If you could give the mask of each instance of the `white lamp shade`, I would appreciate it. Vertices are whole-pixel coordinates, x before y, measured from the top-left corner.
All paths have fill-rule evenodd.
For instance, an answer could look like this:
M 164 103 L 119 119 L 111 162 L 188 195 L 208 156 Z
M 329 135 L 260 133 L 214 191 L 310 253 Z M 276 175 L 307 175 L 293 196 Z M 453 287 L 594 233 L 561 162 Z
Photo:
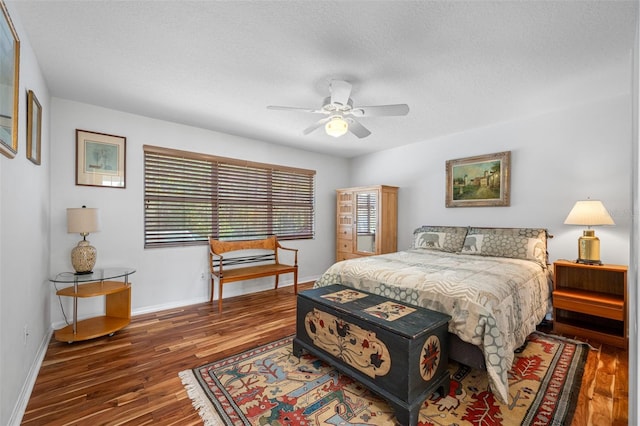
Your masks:
M 345 134 L 348 130 L 348 124 L 342 117 L 338 116 L 333 116 L 331 120 L 326 123 L 325 128 L 326 133 L 331 136 L 335 137 L 339 137 Z
M 593 226 L 600 225 L 613 225 L 615 224 L 609 213 L 601 201 L 597 200 L 583 200 L 581 201 L 577 201 L 564 222 L 564 224 Z
M 87 234 L 99 231 L 99 216 L 97 208 L 89 208 L 84 207 L 80 208 L 67 208 L 67 225 L 68 233 L 72 233 Z

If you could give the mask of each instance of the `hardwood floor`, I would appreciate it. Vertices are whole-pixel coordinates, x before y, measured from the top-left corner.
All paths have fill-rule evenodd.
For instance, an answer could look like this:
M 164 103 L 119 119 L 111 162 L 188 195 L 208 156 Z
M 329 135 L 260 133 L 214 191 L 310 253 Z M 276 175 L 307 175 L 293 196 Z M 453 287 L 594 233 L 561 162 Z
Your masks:
M 225 299 L 223 315 L 219 315 L 213 305 L 206 303 L 154 313 L 135 316 L 130 325 L 113 336 L 69 344 L 52 339 L 24 415 L 22 425 L 201 425 L 200 418 L 187 395 L 178 376 L 179 372 L 295 333 L 295 299 L 292 286 Z M 627 425 L 628 375 L 627 352 L 591 342 L 597 350 L 590 351 L 580 396 L 580 402 L 572 425 Z M 312 287 L 310 282 L 299 286 L 300 291 Z
M 606 425 L 624 426 L 628 425 L 628 351 L 602 344 L 596 341 L 587 341 L 593 349 L 589 352 L 583 376 L 578 405 L 573 417 L 572 426 L 584 426 L 591 425 L 595 426 Z M 539 327 L 540 331 L 551 333 L 550 327 Z M 565 335 L 566 337 L 584 341 L 586 340 L 575 336 Z

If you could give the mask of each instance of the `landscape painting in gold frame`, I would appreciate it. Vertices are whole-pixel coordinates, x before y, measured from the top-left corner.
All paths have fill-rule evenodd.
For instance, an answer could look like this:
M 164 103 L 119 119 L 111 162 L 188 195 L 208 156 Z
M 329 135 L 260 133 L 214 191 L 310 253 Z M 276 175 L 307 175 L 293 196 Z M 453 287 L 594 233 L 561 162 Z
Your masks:
M 446 161 L 446 207 L 477 207 L 510 206 L 510 151 L 496 153 L 472 157 L 450 160 Z
M 125 173 L 126 169 L 126 141 L 125 137 L 76 129 L 76 185 L 122 188 L 126 187 Z
M 4 2 L 0 0 L 0 7 L 2 10 L 2 18 L 0 18 L 0 76 L 2 76 L 2 90 L 0 90 L 0 153 L 9 158 L 14 158 L 18 149 L 18 99 L 20 52 L 20 42 Z
M 27 158 L 35 164 L 40 166 L 41 162 L 41 134 L 42 112 L 42 108 L 37 98 L 32 90 L 29 90 L 27 96 Z

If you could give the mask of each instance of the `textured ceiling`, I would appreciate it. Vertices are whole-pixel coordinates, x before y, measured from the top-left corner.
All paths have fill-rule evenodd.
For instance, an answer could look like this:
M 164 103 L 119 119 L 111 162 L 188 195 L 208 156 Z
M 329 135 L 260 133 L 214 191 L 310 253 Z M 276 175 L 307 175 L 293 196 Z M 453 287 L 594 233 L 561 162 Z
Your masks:
M 636 25 L 637 1 L 191 1 L 28 1 L 7 1 L 11 11 L 17 11 L 53 96 L 318 152 L 348 157 L 429 139 L 589 100 L 584 96 L 609 96 L 630 91 L 630 57 Z M 408 116 L 363 118 L 359 121 L 373 132 L 362 140 L 350 134 L 334 139 L 319 129 L 306 137 L 301 131 L 321 117 L 310 113 L 266 110 L 267 105 L 320 107 L 331 78 L 346 79 L 353 84 L 352 97 L 356 105 L 407 103 L 411 109 Z M 585 84 L 592 84 L 597 90 L 578 90 Z

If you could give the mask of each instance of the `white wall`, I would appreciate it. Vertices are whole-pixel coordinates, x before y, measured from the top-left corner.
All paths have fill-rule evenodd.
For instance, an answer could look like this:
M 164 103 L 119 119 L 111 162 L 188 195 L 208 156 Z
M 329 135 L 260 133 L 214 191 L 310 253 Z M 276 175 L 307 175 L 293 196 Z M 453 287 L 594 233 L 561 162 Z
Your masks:
M 47 345 L 50 325 L 48 268 L 49 260 L 49 173 L 51 168 L 50 157 L 49 120 L 51 107 L 48 90 L 26 35 L 22 28 L 19 16 L 9 8 L 9 12 L 21 42 L 20 54 L 18 152 L 14 159 L 0 156 L 0 425 L 13 424 L 19 420 L 30 391 L 30 384 L 35 378 L 39 364 L 38 358 L 43 352 L 43 345 Z M 41 165 L 37 166 L 26 158 L 26 90 L 33 90 L 43 108 Z M 24 332 L 25 326 L 30 334 L 25 338 Z
M 640 186 L 640 175 L 638 170 L 640 163 L 640 136 L 639 132 L 640 114 L 639 102 L 640 80 L 640 10 L 636 10 L 636 29 L 632 59 L 632 135 L 631 139 L 632 147 L 631 159 L 632 163 L 632 211 L 631 248 L 630 252 L 631 262 L 629 270 L 628 295 L 630 301 L 628 314 L 629 320 L 629 339 L 636 344 L 630 344 L 628 353 L 629 365 L 628 377 L 629 381 L 629 424 L 638 424 L 638 407 L 640 403 L 640 394 L 638 390 L 638 365 L 640 361 L 640 354 L 638 342 L 638 321 L 640 313 L 639 306 L 638 277 L 638 261 L 640 250 L 640 225 L 639 216 Z
M 299 283 L 316 278 L 333 262 L 335 247 L 335 189 L 345 185 L 348 175 L 348 160 L 332 157 L 157 120 L 57 98 L 52 99 L 51 240 L 57 242 L 51 252 L 51 273 L 73 270 L 68 256 L 81 236 L 66 233 L 66 208 L 85 206 L 100 208 L 101 231 L 87 237 L 98 252 L 97 267 L 130 266 L 138 270 L 132 277 L 132 310 L 134 314 L 143 312 L 196 303 L 208 300 L 209 285 L 206 246 L 151 249 L 143 249 L 143 145 L 154 145 L 235 158 L 316 170 L 316 238 L 312 240 L 285 241 L 284 245 L 299 249 Z M 75 129 L 87 130 L 126 137 L 126 189 L 80 186 L 75 185 Z M 225 298 L 249 291 L 273 288 L 273 277 L 262 280 L 226 285 L 224 294 Z M 103 311 L 102 300 L 82 300 L 80 318 Z M 63 318 L 57 297 L 52 297 L 50 307 L 54 324 L 59 325 Z M 62 300 L 68 316 L 71 312 L 71 300 Z M 287 286 L 293 281 L 290 276 L 283 276 L 282 283 Z M 205 272 L 206 280 L 200 276 Z
M 588 197 L 602 200 L 617 225 L 613 227 L 597 227 L 596 234 L 601 240 L 601 259 L 608 263 L 628 264 L 631 217 L 631 120 L 630 92 L 623 96 L 617 96 L 570 108 L 546 113 L 528 118 L 460 133 L 373 154 L 352 160 L 351 185 L 382 184 L 399 186 L 399 249 L 410 247 L 412 231 L 422 225 L 460 225 L 534 227 L 546 227 L 554 236 L 549 245 L 550 260 L 577 258 L 577 241 L 583 228 L 562 224 L 576 200 Z M 511 206 L 504 207 L 445 208 L 445 165 L 447 160 L 492 153 L 511 150 Z

